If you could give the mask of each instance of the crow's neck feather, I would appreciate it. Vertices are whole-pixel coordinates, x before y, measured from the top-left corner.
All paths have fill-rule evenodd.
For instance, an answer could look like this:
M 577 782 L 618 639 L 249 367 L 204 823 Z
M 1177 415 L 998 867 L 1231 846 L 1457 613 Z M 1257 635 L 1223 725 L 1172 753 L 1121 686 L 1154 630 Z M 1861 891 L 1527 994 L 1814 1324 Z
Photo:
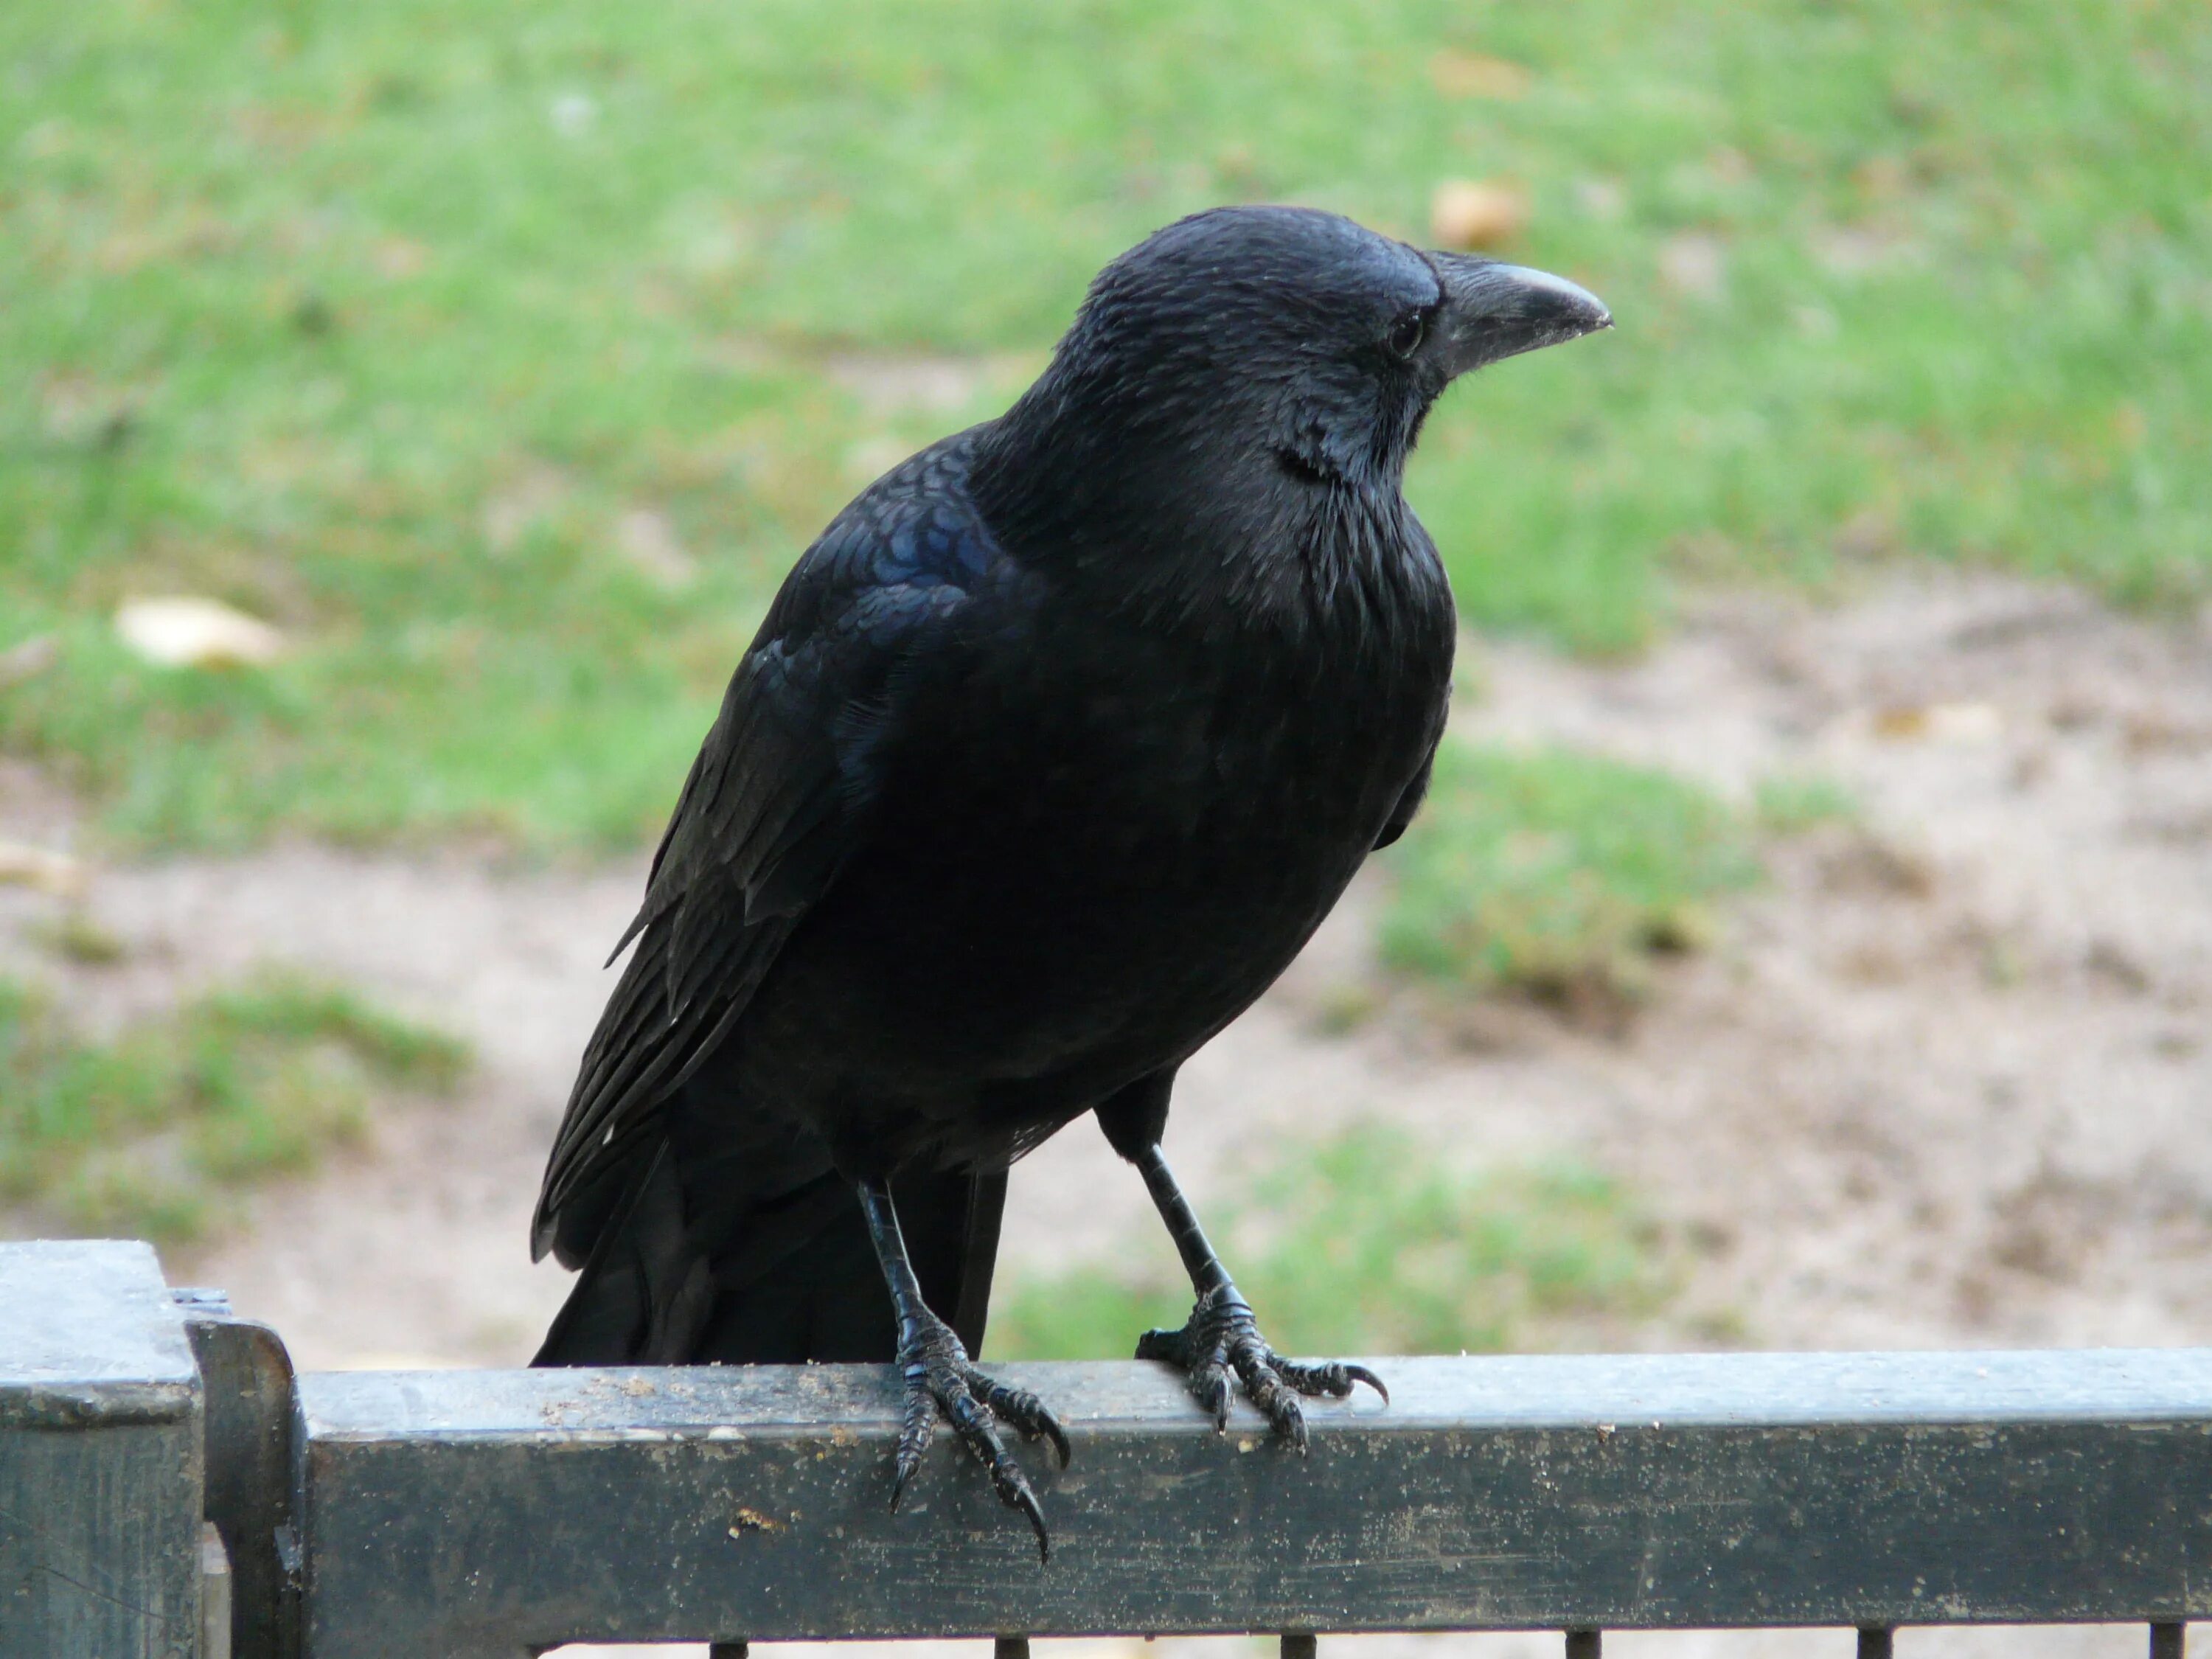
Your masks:
M 1432 572 L 1399 567 L 1434 559 L 1401 492 L 1403 456 L 1417 414 L 1347 453 L 1302 429 L 1284 400 L 1209 397 L 1193 376 L 1115 376 L 1079 358 L 1062 360 L 1002 418 L 979 434 L 969 486 L 995 538 L 1018 560 L 1077 585 L 1088 602 L 1161 619 L 1182 617 L 1218 628 L 1238 618 L 1297 629 L 1329 607 L 1388 605 L 1407 583 L 1425 589 Z

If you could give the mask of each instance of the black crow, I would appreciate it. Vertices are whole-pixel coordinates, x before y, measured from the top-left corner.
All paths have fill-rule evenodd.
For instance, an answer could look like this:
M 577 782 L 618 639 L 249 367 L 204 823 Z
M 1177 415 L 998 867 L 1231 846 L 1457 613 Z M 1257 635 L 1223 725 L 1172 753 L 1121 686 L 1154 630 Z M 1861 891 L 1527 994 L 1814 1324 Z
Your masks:
M 996 1424 L 1067 1444 L 1048 1409 L 975 1369 L 1008 1164 L 1086 1111 L 1140 1172 L 1190 1273 L 1198 1300 L 1184 1328 L 1145 1334 L 1138 1354 L 1176 1364 L 1220 1425 L 1234 1378 L 1285 1440 L 1304 1443 L 1299 1395 L 1346 1395 L 1367 1370 L 1277 1357 L 1182 1195 L 1160 1148 L 1176 1067 L 1263 993 L 1328 914 L 1369 852 L 1397 838 L 1419 807 L 1446 715 L 1455 623 L 1443 565 L 1401 493 L 1402 468 L 1433 400 L 1468 369 L 1610 325 L 1601 302 L 1564 279 L 1474 257 L 1419 251 L 1322 211 L 1253 207 L 1204 212 L 1160 231 L 1101 272 L 1044 374 L 1004 416 L 941 441 L 886 474 L 840 514 L 790 574 L 742 661 L 682 792 L 623 945 L 637 945 L 585 1054 L 537 1206 L 532 1247 L 582 1271 L 538 1364 L 896 1360 L 909 1398 L 891 1501 L 911 1478 L 941 1411 L 1047 1547 L 1040 1506 Z

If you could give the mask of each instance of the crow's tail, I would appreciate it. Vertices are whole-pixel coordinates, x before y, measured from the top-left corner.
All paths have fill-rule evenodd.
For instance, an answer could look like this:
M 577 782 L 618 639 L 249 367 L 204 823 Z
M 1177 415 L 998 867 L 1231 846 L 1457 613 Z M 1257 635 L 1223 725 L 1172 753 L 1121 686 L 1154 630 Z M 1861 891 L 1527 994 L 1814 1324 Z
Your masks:
M 574 1286 L 533 1362 L 537 1365 L 890 1361 L 895 1355 L 896 1322 L 853 1187 L 827 1167 L 764 1195 L 739 1174 L 678 1160 L 665 1140 L 655 1139 L 608 1173 L 605 1218 Z M 981 1352 L 1007 1177 L 1000 1173 L 921 1172 L 896 1178 L 892 1193 L 913 1263 L 929 1306 L 951 1323 L 972 1355 Z

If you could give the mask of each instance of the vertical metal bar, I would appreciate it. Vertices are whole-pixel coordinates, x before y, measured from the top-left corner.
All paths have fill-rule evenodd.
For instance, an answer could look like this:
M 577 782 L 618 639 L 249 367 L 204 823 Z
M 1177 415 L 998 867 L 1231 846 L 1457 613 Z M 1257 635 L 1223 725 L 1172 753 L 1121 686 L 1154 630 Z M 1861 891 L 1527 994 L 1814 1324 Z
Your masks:
M 204 1431 L 206 1462 L 204 1513 L 220 1532 L 231 1571 L 231 1641 L 236 1659 L 295 1659 L 299 1649 L 297 1577 L 283 1561 L 283 1540 L 291 1538 L 293 1369 L 282 1341 L 268 1326 L 232 1316 L 218 1291 L 173 1291 L 185 1316 L 193 1354 L 206 1391 Z
M 1573 1629 L 1565 1632 L 1565 1659 L 1601 1659 L 1601 1632 L 1595 1629 Z
M 1316 1659 L 1317 1650 L 1317 1638 L 1313 1632 L 1285 1632 L 1280 1636 L 1280 1659 Z
M 1014 1636 L 1000 1635 L 994 1639 L 994 1659 L 1030 1659 L 1030 1641 L 1026 1636 Z
M 1856 1652 L 1859 1659 L 1892 1659 L 1893 1631 L 1891 1627 L 1859 1627 L 1857 1633 Z
M 2186 1626 L 2183 1622 L 2154 1623 L 2149 1627 L 2149 1659 L 2184 1659 L 2185 1650 Z

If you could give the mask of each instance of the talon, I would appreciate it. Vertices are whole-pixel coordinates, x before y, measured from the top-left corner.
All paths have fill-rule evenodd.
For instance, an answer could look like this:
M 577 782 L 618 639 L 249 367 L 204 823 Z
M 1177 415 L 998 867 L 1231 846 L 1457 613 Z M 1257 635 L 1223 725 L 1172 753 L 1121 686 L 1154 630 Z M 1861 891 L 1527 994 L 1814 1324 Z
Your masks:
M 1050 1548 L 1049 1536 L 1040 1504 L 1026 1481 L 1023 1480 L 1016 1488 L 1015 1505 L 1020 1508 L 1028 1517 L 1036 1536 L 1039 1550 L 1041 1565 L 1048 1565 Z
M 1064 1470 L 1072 1463 L 1072 1447 L 1062 1425 L 1050 1412 L 1041 1407 L 1040 1425 L 1035 1433 L 1042 1437 L 1051 1444 L 1057 1455 L 1060 1468 Z
M 1034 1394 L 1008 1387 L 970 1368 L 963 1377 L 971 1389 L 981 1395 L 986 1405 L 1030 1439 L 1044 1438 L 1053 1446 L 1063 1470 L 1072 1462 L 1072 1449 L 1063 1427 L 1048 1407 Z
M 1351 1383 L 1364 1383 L 1376 1391 L 1386 1406 L 1390 1402 L 1388 1388 L 1377 1375 L 1364 1366 L 1346 1364 L 1342 1368 L 1348 1382 L 1343 1392 L 1347 1396 L 1351 1391 Z
M 1297 1395 L 1347 1398 L 1358 1382 L 1372 1387 L 1387 1404 L 1389 1394 L 1379 1377 L 1365 1366 L 1340 1362 L 1313 1364 L 1283 1359 L 1263 1340 L 1249 1308 L 1232 1285 L 1223 1285 L 1200 1297 L 1188 1323 L 1180 1330 L 1150 1329 L 1138 1340 L 1137 1358 L 1175 1364 L 1184 1370 L 1188 1387 L 1202 1408 L 1212 1417 L 1217 1432 L 1225 1432 L 1232 1390 L 1231 1370 L 1255 1406 L 1267 1417 L 1275 1432 L 1303 1454 L 1310 1452 L 1310 1436 Z
M 935 1424 L 935 1403 L 927 1393 L 918 1391 L 920 1385 L 911 1380 L 908 1386 L 918 1390 L 910 1396 L 896 1454 L 894 1486 L 890 1503 L 893 1511 L 897 1510 L 905 1490 L 933 1437 Z
M 1065 1468 L 1072 1456 L 1067 1437 L 1057 1419 L 1033 1394 L 1006 1386 L 973 1366 L 951 1329 L 933 1318 L 921 1327 L 897 1358 L 908 1395 L 907 1415 L 896 1451 L 891 1505 L 896 1510 L 933 1437 L 939 1414 L 951 1424 L 970 1454 L 986 1468 L 1001 1503 L 1024 1514 L 1037 1538 L 1041 1561 L 1049 1560 L 1049 1540 L 1040 1502 L 997 1431 L 1002 1419 L 1029 1437 L 1049 1439 Z

